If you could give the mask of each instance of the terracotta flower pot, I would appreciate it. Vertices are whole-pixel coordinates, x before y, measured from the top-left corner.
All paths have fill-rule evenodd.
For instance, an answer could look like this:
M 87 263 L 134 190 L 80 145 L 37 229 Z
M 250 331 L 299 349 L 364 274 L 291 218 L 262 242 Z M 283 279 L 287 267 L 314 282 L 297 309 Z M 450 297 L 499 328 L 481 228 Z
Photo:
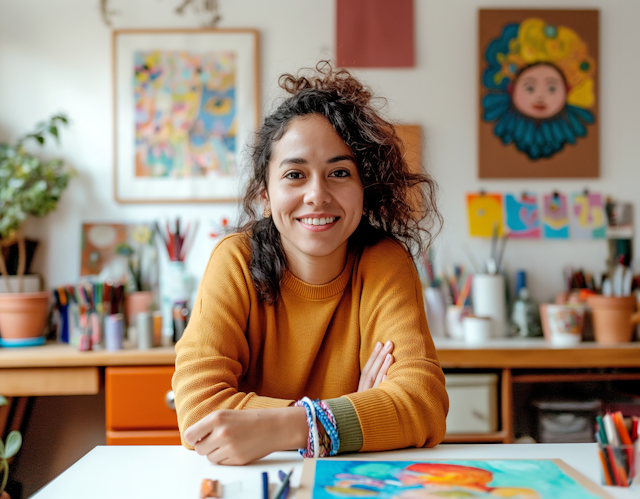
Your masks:
M 135 324 L 137 314 L 141 312 L 150 311 L 153 303 L 153 293 L 150 291 L 139 291 L 126 295 L 125 300 L 125 311 L 128 325 Z
M 636 307 L 636 298 L 634 295 L 630 296 L 620 297 L 594 295 L 587 297 L 587 303 L 592 310 L 595 339 L 597 343 L 611 344 L 628 342 L 632 340 L 634 325 L 638 321 L 638 316 L 634 314 Z
M 46 325 L 49 313 L 49 304 L 50 292 L 23 293 L 0 293 L 0 336 L 4 339 L 15 339 L 34 338 L 42 336 Z

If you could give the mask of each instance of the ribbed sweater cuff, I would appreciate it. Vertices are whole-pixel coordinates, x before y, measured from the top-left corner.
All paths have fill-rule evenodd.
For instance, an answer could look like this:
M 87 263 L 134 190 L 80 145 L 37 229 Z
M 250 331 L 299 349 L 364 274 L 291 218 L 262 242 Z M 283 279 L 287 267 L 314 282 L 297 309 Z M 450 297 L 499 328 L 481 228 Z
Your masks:
M 324 400 L 331 410 L 336 420 L 340 442 L 339 453 L 357 452 L 361 449 L 363 442 L 363 437 L 359 419 L 352 403 L 348 398 L 344 397 L 339 398 Z
M 405 447 L 398 416 L 393 405 L 389 403 L 388 396 L 380 390 L 371 389 L 348 396 L 358 416 L 363 436 L 361 452 L 367 452 L 394 449 Z

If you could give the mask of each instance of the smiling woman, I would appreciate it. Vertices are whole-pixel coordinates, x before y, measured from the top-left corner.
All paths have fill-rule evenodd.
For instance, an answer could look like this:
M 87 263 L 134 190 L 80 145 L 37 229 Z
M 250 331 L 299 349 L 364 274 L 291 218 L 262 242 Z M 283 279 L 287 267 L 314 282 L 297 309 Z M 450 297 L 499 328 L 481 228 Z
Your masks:
M 435 206 L 435 182 L 426 174 L 411 173 L 404 158 L 404 148 L 394 129 L 372 105 L 372 93 L 346 71 L 335 71 L 326 63 L 307 76 L 284 75 L 279 82 L 291 95 L 266 119 L 256 135 L 251 151 L 252 169 L 243 204 L 246 219 L 237 232 L 221 241 L 214 251 L 202 281 L 187 330 L 176 346 L 177 358 L 173 384 L 183 443 L 217 464 L 244 464 L 275 451 L 297 448 L 307 458 L 339 453 L 437 445 L 444 436 L 448 401 L 443 378 L 426 322 L 420 283 L 409 250 L 419 251 L 440 228 L 441 218 Z

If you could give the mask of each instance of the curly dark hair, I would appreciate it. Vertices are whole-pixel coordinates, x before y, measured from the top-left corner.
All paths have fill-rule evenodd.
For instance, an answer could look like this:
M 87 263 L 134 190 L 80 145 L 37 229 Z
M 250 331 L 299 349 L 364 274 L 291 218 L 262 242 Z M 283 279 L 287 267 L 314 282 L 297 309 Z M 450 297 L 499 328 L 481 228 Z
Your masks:
M 268 187 L 268 171 L 274 144 L 286 133 L 288 124 L 297 117 L 313 114 L 324 116 L 355 155 L 357 167 L 364 189 L 364 214 L 350 241 L 356 240 L 362 246 L 371 245 L 388 235 L 400 240 L 413 255 L 423 251 L 441 230 L 443 219 L 436 206 L 437 184 L 429 174 L 411 171 L 405 159 L 405 147 L 392 124 L 381 117 L 373 101 L 385 103 L 384 99 L 374 99 L 372 92 L 344 69 L 334 69 L 328 61 L 321 61 L 314 69 L 305 69 L 297 75 L 285 74 L 279 78 L 279 85 L 291 95 L 271 114 L 265 118 L 250 147 L 251 170 L 242 205 L 243 212 L 238 230 L 249 234 L 252 248 L 251 274 L 254 285 L 261 299 L 274 304 L 279 296 L 280 282 L 287 268 L 287 261 L 278 231 L 271 217 L 259 218 L 260 196 Z

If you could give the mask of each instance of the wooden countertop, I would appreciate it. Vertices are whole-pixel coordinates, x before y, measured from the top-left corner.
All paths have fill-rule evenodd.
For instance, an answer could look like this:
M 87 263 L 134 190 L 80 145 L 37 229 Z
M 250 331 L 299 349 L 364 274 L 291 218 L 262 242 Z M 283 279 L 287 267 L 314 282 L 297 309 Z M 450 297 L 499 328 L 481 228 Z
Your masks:
M 635 342 L 612 345 L 605 345 L 593 342 L 584 342 L 574 346 L 562 347 L 549 344 L 543 338 L 527 339 L 496 339 L 482 345 L 469 345 L 459 341 L 436 338 L 435 344 L 441 364 L 443 368 L 494 368 L 535 369 L 590 368 L 619 368 L 640 367 L 640 342 Z
M 58 367 L 86 367 L 152 365 L 173 365 L 175 361 L 175 352 L 174 347 L 159 347 L 144 351 L 132 348 L 116 351 L 97 350 L 86 352 L 81 352 L 68 345 L 53 343 L 48 343 L 45 345 L 36 347 L 16 348 L 0 348 L 0 368 Z
M 640 342 L 635 342 L 616 345 L 603 345 L 591 342 L 587 342 L 571 347 L 552 346 L 541 339 L 509 339 L 495 340 L 480 346 L 473 346 L 457 341 L 436 338 L 435 342 L 441 364 L 445 368 L 502 368 L 525 369 L 566 368 L 640 368 Z M 110 352 L 104 350 L 81 352 L 67 345 L 50 343 L 40 347 L 18 348 L 0 348 L 0 368 L 59 367 L 116 366 L 139 365 L 173 365 L 175 361 L 175 352 L 173 347 L 161 347 L 143 351 L 128 348 L 120 351 Z

